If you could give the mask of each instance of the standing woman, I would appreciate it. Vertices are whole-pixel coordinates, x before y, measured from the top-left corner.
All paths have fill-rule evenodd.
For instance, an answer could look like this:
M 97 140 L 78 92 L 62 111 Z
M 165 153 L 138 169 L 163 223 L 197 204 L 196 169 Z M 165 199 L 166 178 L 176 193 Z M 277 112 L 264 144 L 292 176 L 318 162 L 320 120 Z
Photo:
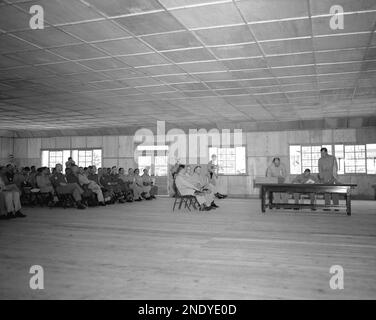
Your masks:
M 227 195 L 222 194 L 218 191 L 220 187 L 218 175 L 219 170 L 219 166 L 217 164 L 217 155 L 213 154 L 210 161 L 208 163 L 208 174 L 209 182 L 212 186 L 212 189 L 216 198 L 217 197 L 219 199 L 223 199 L 227 197 Z

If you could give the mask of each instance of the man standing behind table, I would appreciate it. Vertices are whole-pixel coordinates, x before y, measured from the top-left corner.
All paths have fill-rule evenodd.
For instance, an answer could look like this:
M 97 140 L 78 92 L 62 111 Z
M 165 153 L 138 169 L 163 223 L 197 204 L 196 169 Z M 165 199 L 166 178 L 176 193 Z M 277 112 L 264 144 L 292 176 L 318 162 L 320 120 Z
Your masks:
M 332 155 L 328 154 L 327 148 L 321 148 L 320 153 L 321 151 L 321 157 L 318 161 L 319 173 L 319 179 L 321 183 L 328 184 L 338 184 L 338 173 L 337 175 L 338 167 L 336 158 Z M 331 194 L 327 193 L 324 195 L 325 201 L 325 205 L 328 206 L 330 205 L 330 196 L 332 197 L 333 205 L 339 205 L 339 199 L 338 194 Z M 323 209 L 327 211 L 331 209 L 329 209 Z M 339 211 L 336 208 L 335 211 Z
M 276 157 L 277 158 L 274 158 L 271 164 L 267 169 L 266 176 L 269 177 L 274 177 L 278 178 L 278 183 L 284 183 L 287 175 L 287 171 L 285 165 L 281 163 L 280 158 Z M 275 203 L 287 203 L 288 201 L 288 197 L 287 193 L 283 193 L 273 192 L 273 199 Z

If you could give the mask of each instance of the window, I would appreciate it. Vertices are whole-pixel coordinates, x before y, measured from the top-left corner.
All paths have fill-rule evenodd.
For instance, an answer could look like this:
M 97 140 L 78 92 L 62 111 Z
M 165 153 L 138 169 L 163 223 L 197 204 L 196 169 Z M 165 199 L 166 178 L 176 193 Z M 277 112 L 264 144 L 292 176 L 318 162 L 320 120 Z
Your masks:
M 370 174 L 376 174 L 376 144 L 368 144 L 366 145 L 367 163 L 366 162 L 367 169 L 367 173 Z
M 318 173 L 318 159 L 322 156 L 320 151 L 323 147 L 327 148 L 329 154 L 333 153 L 332 152 L 332 146 L 330 145 L 303 146 L 300 145 L 291 145 L 290 148 L 290 170 L 291 174 L 301 174 L 306 169 L 310 169 L 312 173 Z
M 138 167 L 140 170 L 141 175 L 145 168 L 149 169 L 149 174 L 156 176 L 167 176 L 168 170 L 168 155 L 167 157 L 168 150 L 168 146 L 138 146 L 136 151 L 140 152 L 138 158 Z
M 358 145 L 351 145 L 337 144 L 333 146 L 329 145 L 322 145 L 327 148 L 329 154 L 333 154 L 337 158 L 338 168 L 338 174 L 376 174 L 376 144 Z M 290 174 L 301 174 L 307 167 L 314 173 L 318 173 L 318 159 L 321 157 L 320 152 L 321 146 L 312 146 L 290 145 Z
M 214 153 L 217 157 L 217 162 L 219 169 L 219 174 L 228 175 L 238 175 L 246 173 L 246 156 L 245 147 L 233 147 L 225 148 L 209 147 L 209 155 L 210 159 Z
M 140 171 L 141 176 L 142 174 L 144 169 L 146 168 L 150 170 L 151 169 L 152 157 L 150 156 L 139 156 L 138 159 L 138 168 Z
M 71 156 L 77 165 L 83 167 L 87 167 L 91 165 L 94 165 L 98 167 L 102 166 L 102 149 L 83 149 L 81 150 L 75 149 L 73 150 L 42 150 L 42 160 L 41 162 L 43 167 L 48 167 L 52 169 L 58 164 L 63 164 L 63 170 L 65 170 L 65 163 Z
M 348 173 L 366 173 L 366 160 L 365 145 L 345 145 L 344 149 L 345 159 L 345 172 Z

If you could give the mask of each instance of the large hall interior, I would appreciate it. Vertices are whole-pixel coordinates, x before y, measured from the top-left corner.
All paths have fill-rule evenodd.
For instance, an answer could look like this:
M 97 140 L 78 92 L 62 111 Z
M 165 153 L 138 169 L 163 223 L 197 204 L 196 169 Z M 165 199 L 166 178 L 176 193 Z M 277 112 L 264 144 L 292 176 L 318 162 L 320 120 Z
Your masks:
M 376 0 L 0 0 L 0 299 L 236 299 L 376 299 Z

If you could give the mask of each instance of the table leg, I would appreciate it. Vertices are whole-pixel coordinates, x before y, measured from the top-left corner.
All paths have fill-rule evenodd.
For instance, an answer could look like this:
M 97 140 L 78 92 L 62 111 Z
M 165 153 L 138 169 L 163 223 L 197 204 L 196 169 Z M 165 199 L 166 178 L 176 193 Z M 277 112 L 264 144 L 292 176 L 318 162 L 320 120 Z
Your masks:
M 261 210 L 264 214 L 265 210 L 265 187 L 262 186 L 261 189 Z
M 348 188 L 346 196 L 346 201 L 347 215 L 350 216 L 351 216 L 351 192 L 350 188 Z
M 274 195 L 272 191 L 269 191 L 268 195 L 269 203 L 269 209 L 272 209 L 273 207 L 273 195 Z

